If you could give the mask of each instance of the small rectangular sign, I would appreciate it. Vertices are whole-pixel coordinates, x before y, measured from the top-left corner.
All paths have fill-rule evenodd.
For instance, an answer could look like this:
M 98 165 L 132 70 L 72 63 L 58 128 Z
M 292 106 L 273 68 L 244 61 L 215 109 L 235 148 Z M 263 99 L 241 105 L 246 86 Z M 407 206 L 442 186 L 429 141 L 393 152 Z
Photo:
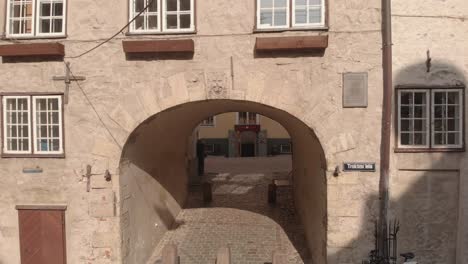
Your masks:
M 371 172 L 375 172 L 376 168 L 375 163 L 369 162 L 347 162 L 349 163 L 344 163 L 343 171 L 354 171 Z
M 348 108 L 361 107 L 365 108 L 368 104 L 368 74 L 365 72 L 361 73 L 343 73 L 343 107 Z

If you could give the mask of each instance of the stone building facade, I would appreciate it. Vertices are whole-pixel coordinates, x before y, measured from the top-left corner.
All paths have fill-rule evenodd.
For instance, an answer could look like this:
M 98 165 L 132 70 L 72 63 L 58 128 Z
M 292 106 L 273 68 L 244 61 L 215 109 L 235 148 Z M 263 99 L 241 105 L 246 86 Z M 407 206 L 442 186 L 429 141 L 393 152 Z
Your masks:
M 310 1 L 306 14 L 311 25 L 303 27 L 298 19 L 304 6 L 289 7 L 294 1 L 279 1 L 276 21 L 270 6 L 257 7 L 257 1 L 189 0 L 191 13 L 179 2 L 175 12 L 160 13 L 155 6 L 133 25 L 90 53 L 84 53 L 109 38 L 141 10 L 141 5 L 132 9 L 128 1 L 53 0 L 55 7 L 41 5 L 43 0 L 24 1 L 2 0 L 0 4 L 0 27 L 4 32 L 0 41 L 0 92 L 2 96 L 2 156 L 0 163 L 0 263 L 21 263 L 21 256 L 29 254 L 20 237 L 24 234 L 22 214 L 39 211 L 61 212 L 56 224 L 63 222 L 65 263 L 145 263 L 166 230 L 170 229 L 187 196 L 188 176 L 194 163 L 190 148 L 193 128 L 203 119 L 220 113 L 238 111 L 256 112 L 276 120 L 286 128 L 294 142 L 293 170 L 295 203 L 305 228 L 308 244 L 315 263 L 361 263 L 373 246 L 373 221 L 377 218 L 378 198 L 380 133 L 382 106 L 381 11 L 380 0 Z M 466 41 L 468 37 L 468 5 L 465 0 L 415 1 L 393 0 L 393 10 L 395 115 L 394 130 L 391 175 L 392 215 L 401 220 L 400 251 L 414 251 L 422 263 L 468 264 L 468 188 L 465 145 L 465 88 L 468 71 Z M 344 108 L 345 73 L 365 73 L 367 102 L 360 107 Z M 346 162 L 376 162 L 377 172 L 334 172 Z M 168 18 L 157 30 L 151 20 L 160 16 Z M 66 65 L 68 61 L 72 80 L 66 90 Z M 41 121 L 41 111 L 46 112 L 53 121 Z M 36 223 L 45 223 L 47 214 L 35 218 Z M 441 117 L 433 114 L 441 106 L 446 107 Z M 162 0 L 159 9 L 174 8 Z M 448 120 L 456 120 L 457 124 L 449 129 Z M 448 117 L 449 107 L 459 109 Z M 47 132 L 36 130 L 40 125 L 48 128 Z M 37 241 L 40 249 L 48 241 Z M 443 129 L 433 123 L 443 121 Z M 447 98 L 440 102 L 434 98 Z
M 201 122 L 197 129 L 198 138 L 202 141 L 205 147 L 205 152 L 207 155 L 231 157 L 262 157 L 286 154 L 291 154 L 291 139 L 287 131 L 277 122 L 267 117 L 255 113 L 239 112 L 231 112 L 210 117 Z

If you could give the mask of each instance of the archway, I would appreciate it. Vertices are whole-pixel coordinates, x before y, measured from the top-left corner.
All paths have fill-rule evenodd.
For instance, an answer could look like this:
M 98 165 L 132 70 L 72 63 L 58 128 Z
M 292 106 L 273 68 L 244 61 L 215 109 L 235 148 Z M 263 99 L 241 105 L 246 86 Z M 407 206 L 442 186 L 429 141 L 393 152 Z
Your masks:
M 202 120 L 210 116 L 226 112 L 248 111 L 266 116 L 282 124 L 291 136 L 293 148 L 293 179 L 294 201 L 305 230 L 308 245 L 314 263 L 326 263 L 327 191 L 325 172 L 326 168 L 325 155 L 320 143 L 311 128 L 292 115 L 282 110 L 254 102 L 219 99 L 187 103 L 170 108 L 151 117 L 138 126 L 129 137 L 122 153 L 120 168 L 121 202 L 122 221 L 122 246 L 124 263 L 145 263 L 166 231 L 172 228 L 175 218 L 184 206 L 187 197 L 189 177 L 193 170 L 194 158 L 191 154 L 193 145 L 192 131 Z

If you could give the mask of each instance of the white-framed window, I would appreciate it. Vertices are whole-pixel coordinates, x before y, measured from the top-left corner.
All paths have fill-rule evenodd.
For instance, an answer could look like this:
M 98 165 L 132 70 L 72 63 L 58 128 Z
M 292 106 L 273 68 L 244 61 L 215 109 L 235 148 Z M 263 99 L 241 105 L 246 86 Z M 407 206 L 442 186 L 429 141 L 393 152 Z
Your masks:
M 134 32 L 145 32 L 150 33 L 155 32 L 159 32 L 161 28 L 160 25 L 161 16 L 160 15 L 160 0 L 131 0 L 130 4 L 131 8 L 130 19 L 132 19 L 138 15 L 139 13 L 143 11 L 143 13 L 135 19 L 135 20 L 130 26 L 130 30 Z M 146 5 L 149 7 L 145 10 Z
M 31 127 L 30 96 L 4 96 L 2 101 L 3 109 L 3 149 L 4 153 L 17 154 L 27 154 L 31 153 Z
M 463 114 L 462 97 L 462 92 L 459 88 L 458 90 L 448 89 L 434 89 L 432 92 L 432 106 L 431 110 L 432 126 L 432 131 L 431 136 L 433 148 L 461 148 L 463 145 L 463 136 L 462 132 L 463 124 L 462 118 Z
M 290 154 L 292 152 L 291 145 L 292 144 L 281 144 L 280 147 L 280 153 L 285 154 Z
M 40 95 L 36 96 L 3 96 L 2 100 L 3 110 L 3 154 L 21 154 L 44 155 L 63 154 L 63 135 L 62 112 L 62 97 L 58 95 Z
M 257 28 L 284 28 L 289 26 L 289 0 L 257 0 Z
M 325 0 L 257 0 L 257 29 L 276 29 L 299 28 L 321 28 L 325 26 Z
M 200 124 L 200 126 L 204 126 L 213 127 L 215 126 L 215 117 L 213 116 L 211 116 L 203 120 Z
M 463 91 L 460 89 L 400 89 L 398 92 L 398 148 L 404 149 L 413 148 L 455 149 L 463 147 Z
M 292 13 L 292 21 L 293 27 L 323 27 L 325 24 L 325 0 L 293 0 L 293 5 L 294 9 Z
M 66 22 L 66 0 L 7 0 L 7 37 L 45 37 L 64 36 L 65 34 Z
M 191 32 L 195 30 L 194 13 L 194 0 L 130 0 L 130 16 L 129 21 L 136 17 L 135 21 L 130 26 L 130 32 L 135 33 L 150 33 L 173 32 Z M 138 14 L 143 11 L 143 12 L 139 17 Z
M 259 116 L 257 113 L 247 112 L 238 112 L 237 115 L 237 125 L 255 125 L 259 124 Z

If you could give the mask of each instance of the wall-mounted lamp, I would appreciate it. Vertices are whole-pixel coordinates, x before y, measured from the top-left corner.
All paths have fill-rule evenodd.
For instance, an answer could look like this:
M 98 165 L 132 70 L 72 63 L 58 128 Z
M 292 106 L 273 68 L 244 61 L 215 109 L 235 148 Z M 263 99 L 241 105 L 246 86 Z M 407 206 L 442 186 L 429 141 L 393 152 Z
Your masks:
M 336 166 L 333 174 L 334 177 L 338 177 L 340 172 L 340 167 L 338 166 Z
M 104 176 L 105 180 L 109 182 L 110 180 L 111 182 L 111 175 L 109 171 L 110 170 L 106 170 Z

